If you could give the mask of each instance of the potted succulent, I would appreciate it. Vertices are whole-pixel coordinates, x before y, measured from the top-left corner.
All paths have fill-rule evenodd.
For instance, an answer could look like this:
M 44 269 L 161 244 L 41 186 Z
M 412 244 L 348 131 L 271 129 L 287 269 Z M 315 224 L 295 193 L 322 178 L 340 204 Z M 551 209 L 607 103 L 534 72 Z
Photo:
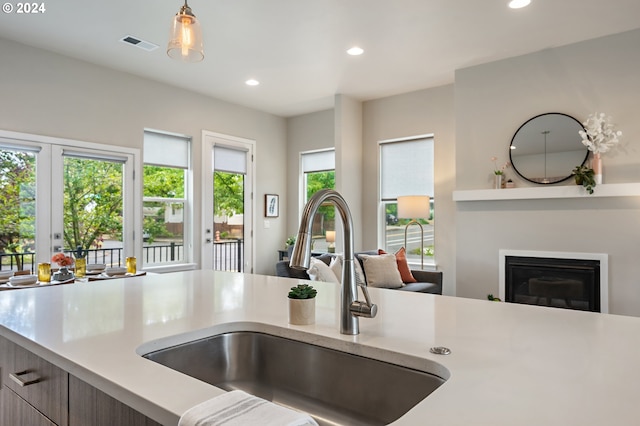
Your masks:
M 588 167 L 581 165 L 582 166 L 577 166 L 573 169 L 572 174 L 574 178 L 577 185 L 582 185 L 586 190 L 589 194 L 593 194 L 596 183 L 594 170 Z
M 289 323 L 295 325 L 309 325 L 315 323 L 315 299 L 317 292 L 310 284 L 299 284 L 296 286 L 291 288 L 288 295 L 289 301 Z

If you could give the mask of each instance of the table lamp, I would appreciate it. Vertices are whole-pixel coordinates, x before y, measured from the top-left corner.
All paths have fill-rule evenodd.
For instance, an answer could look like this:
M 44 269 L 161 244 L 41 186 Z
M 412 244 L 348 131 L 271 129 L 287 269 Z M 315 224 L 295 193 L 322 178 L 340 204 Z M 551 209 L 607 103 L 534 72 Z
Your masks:
M 326 231 L 325 235 L 326 241 L 328 244 L 328 252 L 330 253 L 334 253 L 335 251 L 335 242 L 336 232 L 334 231 Z

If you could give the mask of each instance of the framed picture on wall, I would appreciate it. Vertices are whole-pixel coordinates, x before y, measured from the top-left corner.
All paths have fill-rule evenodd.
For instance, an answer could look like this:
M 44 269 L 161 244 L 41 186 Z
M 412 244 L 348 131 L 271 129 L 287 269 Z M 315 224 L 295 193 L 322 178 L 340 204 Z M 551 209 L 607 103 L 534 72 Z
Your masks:
M 265 194 L 265 217 L 279 217 L 279 196 L 275 194 Z

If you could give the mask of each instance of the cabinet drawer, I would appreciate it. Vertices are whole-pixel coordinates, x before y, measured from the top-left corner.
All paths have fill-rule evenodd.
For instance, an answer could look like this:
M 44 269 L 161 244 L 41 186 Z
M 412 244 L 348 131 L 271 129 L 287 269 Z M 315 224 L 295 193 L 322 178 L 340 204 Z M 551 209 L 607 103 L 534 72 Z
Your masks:
M 19 396 L 58 425 L 67 426 L 68 422 L 68 373 L 17 345 L 5 339 L 4 343 L 0 343 L 4 348 L 5 355 L 0 358 L 4 358 L 2 369 L 2 382 L 5 387 L 11 389 Z
M 41 426 L 57 426 L 16 394 L 9 389 L 0 389 L 0 406 L 3 410 L 0 410 L 0 425 L 18 425 Z

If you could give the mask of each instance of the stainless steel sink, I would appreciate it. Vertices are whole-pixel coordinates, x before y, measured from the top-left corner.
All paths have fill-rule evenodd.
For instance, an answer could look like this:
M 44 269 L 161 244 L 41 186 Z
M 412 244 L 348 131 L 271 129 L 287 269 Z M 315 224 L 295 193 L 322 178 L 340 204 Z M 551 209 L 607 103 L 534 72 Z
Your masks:
M 145 358 L 226 390 L 238 389 L 282 405 L 308 412 L 320 425 L 384 425 L 396 420 L 444 383 L 444 379 L 430 373 L 290 339 L 257 332 L 232 332 L 219 335 L 146 354 Z

